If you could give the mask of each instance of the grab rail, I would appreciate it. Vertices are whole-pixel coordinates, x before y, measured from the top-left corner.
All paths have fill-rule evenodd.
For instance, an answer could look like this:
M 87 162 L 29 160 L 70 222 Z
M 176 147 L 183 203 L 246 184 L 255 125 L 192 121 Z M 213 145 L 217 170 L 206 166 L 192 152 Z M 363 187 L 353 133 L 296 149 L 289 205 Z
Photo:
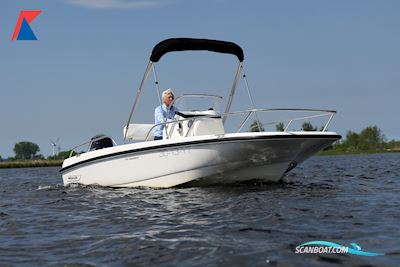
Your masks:
M 274 108 L 272 109 L 252 109 L 241 111 L 226 113 L 220 116 L 225 116 L 242 114 L 246 114 L 245 118 L 240 125 L 236 133 L 240 132 L 240 131 L 246 123 L 252 114 L 259 112 L 269 112 L 284 111 L 307 112 L 323 112 L 323 114 L 308 116 L 301 117 L 285 120 L 280 120 L 272 123 L 285 122 L 289 122 L 284 129 L 284 132 L 286 132 L 293 121 L 299 121 L 319 117 L 330 116 L 322 131 L 322 132 L 326 131 L 326 130 L 330 123 L 333 117 L 337 112 L 333 110 L 311 109 L 287 108 Z M 145 140 L 146 142 L 148 138 L 153 129 L 158 126 L 163 125 L 180 122 L 187 121 L 196 121 L 197 118 L 215 118 L 215 115 L 203 115 L 205 116 L 174 120 L 168 122 L 164 122 L 153 125 L 151 129 L 148 132 L 146 136 Z M 185 137 L 186 137 L 190 130 L 193 124 L 189 128 Z M 261 125 L 267 125 L 266 123 Z M 272 124 L 271 122 L 267 124 Z
M 246 123 L 252 114 L 259 112 L 269 112 L 284 111 L 307 112 L 323 112 L 323 114 L 319 114 L 317 115 L 300 117 L 291 119 L 283 120 L 262 124 L 263 125 L 275 124 L 281 122 L 289 122 L 284 129 L 284 132 L 286 132 L 293 121 L 305 120 L 308 119 L 326 116 L 330 116 L 322 131 L 325 132 L 330 123 L 333 117 L 336 113 L 337 112 L 333 110 L 311 109 L 288 108 L 275 108 L 273 109 L 252 109 L 243 111 L 233 112 L 225 114 L 226 115 L 232 115 L 243 114 L 247 113 L 244 119 L 236 132 L 240 132 L 240 131 Z

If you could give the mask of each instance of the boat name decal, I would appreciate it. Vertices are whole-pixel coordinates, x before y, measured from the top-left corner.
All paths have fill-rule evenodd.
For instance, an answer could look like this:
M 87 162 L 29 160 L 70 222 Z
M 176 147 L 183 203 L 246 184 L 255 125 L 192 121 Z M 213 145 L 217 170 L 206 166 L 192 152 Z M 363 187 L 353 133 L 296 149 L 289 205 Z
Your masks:
M 191 152 L 190 148 L 180 148 L 176 149 L 170 149 L 161 151 L 159 154 L 160 157 L 176 156 L 184 154 L 189 154 Z

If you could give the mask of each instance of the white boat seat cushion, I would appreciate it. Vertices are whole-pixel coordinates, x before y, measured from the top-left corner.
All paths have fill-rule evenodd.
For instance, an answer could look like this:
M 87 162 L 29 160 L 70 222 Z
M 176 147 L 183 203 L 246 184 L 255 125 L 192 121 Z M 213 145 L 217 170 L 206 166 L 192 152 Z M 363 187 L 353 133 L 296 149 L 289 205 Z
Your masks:
M 147 135 L 148 135 L 147 140 L 153 140 L 154 136 L 154 132 L 156 127 L 152 127 L 155 125 L 153 124 L 129 124 L 128 131 L 126 134 L 126 126 L 124 127 L 123 132 L 124 136 L 126 135 L 126 139 L 133 140 L 145 140 Z M 152 131 L 149 133 L 150 129 Z

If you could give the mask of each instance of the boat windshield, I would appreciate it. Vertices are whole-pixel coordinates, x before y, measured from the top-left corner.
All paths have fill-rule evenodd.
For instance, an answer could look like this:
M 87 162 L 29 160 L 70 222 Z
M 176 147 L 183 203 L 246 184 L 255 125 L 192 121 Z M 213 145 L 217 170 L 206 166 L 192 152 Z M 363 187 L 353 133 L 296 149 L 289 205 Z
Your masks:
M 196 94 L 184 94 L 184 95 L 177 97 L 174 104 L 178 109 L 178 110 L 182 112 L 187 111 L 200 111 L 213 110 L 217 112 L 218 113 L 220 113 L 220 103 L 223 97 L 214 95 Z

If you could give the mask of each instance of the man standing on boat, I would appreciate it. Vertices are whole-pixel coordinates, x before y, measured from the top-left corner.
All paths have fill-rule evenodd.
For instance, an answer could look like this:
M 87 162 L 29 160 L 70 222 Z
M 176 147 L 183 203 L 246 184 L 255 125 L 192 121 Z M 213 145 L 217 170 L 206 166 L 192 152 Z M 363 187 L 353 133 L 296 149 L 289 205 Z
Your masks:
M 174 94 L 172 90 L 173 89 L 168 89 L 162 92 L 162 105 L 157 107 L 155 110 L 154 114 L 155 118 L 155 124 L 165 123 L 166 122 L 174 120 L 174 117 L 177 111 L 178 111 L 176 107 L 173 106 Z M 159 140 L 163 139 L 163 133 L 164 125 L 158 125 L 154 133 L 154 140 Z

